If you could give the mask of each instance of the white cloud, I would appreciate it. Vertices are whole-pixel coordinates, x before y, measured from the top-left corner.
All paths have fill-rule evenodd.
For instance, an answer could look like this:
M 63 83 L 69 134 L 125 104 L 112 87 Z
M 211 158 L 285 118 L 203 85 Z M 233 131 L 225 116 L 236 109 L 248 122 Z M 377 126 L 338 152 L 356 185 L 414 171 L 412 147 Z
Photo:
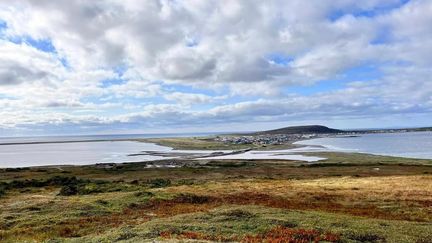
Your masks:
M 430 73 L 432 66 L 432 32 L 428 26 L 432 19 L 432 3 L 426 0 L 413 0 L 403 5 L 400 0 L 328 0 L 309 2 L 300 0 L 244 1 L 151 0 L 147 1 L 121 0 L 90 1 L 6 0 L 0 3 L 0 19 L 6 22 L 7 27 L 0 33 L 0 110 L 6 118 L 0 119 L 0 126 L 19 126 L 25 124 L 92 124 L 87 127 L 127 124 L 169 124 L 173 125 L 229 122 L 301 120 L 308 116 L 351 117 L 381 116 L 387 114 L 417 114 L 431 112 L 432 92 Z M 22 38 L 50 42 L 55 49 L 54 53 L 46 52 L 25 43 L 17 44 L 12 41 Z M 355 75 L 346 71 L 370 64 L 378 74 L 366 80 L 357 80 Z M 345 76 L 347 82 L 334 88 L 315 88 Z M 310 86 L 311 93 L 292 92 L 291 87 L 307 90 Z M 211 107 L 206 110 L 195 109 L 197 105 Z
M 56 58 L 49 54 L 42 53 L 25 44 L 16 44 L 2 40 L 0 40 L 0 86 L 9 85 L 19 85 L 24 83 L 29 84 L 27 83 L 39 82 L 48 85 L 54 81 L 60 79 L 64 74 L 64 70 L 62 68 L 61 63 L 56 60 Z
M 190 93 L 172 92 L 164 95 L 164 98 L 170 101 L 175 101 L 181 104 L 187 105 L 196 104 L 209 104 L 226 99 L 228 97 L 226 96 L 216 96 L 216 97 L 203 94 Z

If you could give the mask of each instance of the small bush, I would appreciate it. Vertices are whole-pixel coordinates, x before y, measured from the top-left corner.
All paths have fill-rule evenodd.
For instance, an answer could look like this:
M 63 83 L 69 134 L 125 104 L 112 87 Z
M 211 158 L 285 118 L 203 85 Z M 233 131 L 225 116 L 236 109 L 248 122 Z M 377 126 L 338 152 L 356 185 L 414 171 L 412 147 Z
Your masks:
M 211 161 L 206 164 L 207 166 L 218 167 L 223 167 L 227 168 L 234 167 L 234 168 L 238 167 L 253 166 L 257 164 L 253 163 L 250 163 L 242 161 L 242 162 L 223 161 Z
M 4 182 L 0 182 L 0 196 L 6 193 L 6 191 L 13 189 L 17 189 L 23 192 L 28 192 L 30 188 L 37 188 L 49 186 L 55 186 L 62 187 L 59 195 L 70 196 L 68 195 L 86 194 L 109 191 L 121 190 L 121 188 L 113 187 L 106 181 L 100 180 L 87 180 L 79 179 L 74 176 L 70 177 L 64 176 L 56 176 L 43 180 L 34 179 L 28 180 L 14 180 L 8 183 Z
M 78 186 L 76 184 L 72 184 L 70 185 L 66 185 L 62 187 L 59 193 L 59 195 L 63 196 L 67 196 L 76 195 L 78 194 Z
M 186 194 L 181 194 L 176 197 L 175 200 L 178 203 L 184 203 L 201 204 L 206 203 L 210 201 L 210 197 L 205 196 L 201 196 L 193 194 L 185 193 Z
M 39 207 L 33 206 L 31 206 L 27 208 L 27 210 L 32 211 L 41 211 L 41 208 Z
M 386 242 L 384 237 L 381 236 L 373 233 L 351 233 L 347 235 L 347 238 L 361 242 Z
M 134 193 L 134 196 L 139 197 L 153 197 L 154 195 L 154 193 L 146 191 L 141 191 Z
M 6 168 L 5 171 L 8 172 L 18 172 L 26 170 L 29 170 L 29 168 Z
M 0 197 L 4 196 L 6 193 L 6 192 L 5 188 L 1 187 L 0 188 Z
M 74 237 L 78 237 L 82 236 L 78 233 L 79 229 L 77 226 L 73 227 L 66 226 L 59 229 L 59 235 L 62 237 L 68 237 L 66 238 Z
M 109 202 L 105 200 L 101 199 L 99 199 L 95 201 L 96 203 L 101 205 L 105 206 L 109 205 Z
M 130 182 L 130 184 L 135 185 L 139 185 L 139 180 L 134 180 Z
M 298 226 L 298 224 L 294 222 L 282 220 L 272 220 L 269 222 L 273 225 L 276 225 L 287 228 L 294 228 Z
M 179 231 L 180 230 L 177 229 L 173 230 L 168 230 L 159 232 L 159 236 L 166 239 L 177 239 L 181 241 L 179 242 L 183 242 L 183 240 L 192 240 L 217 242 L 235 242 L 239 241 L 239 237 L 227 237 L 220 235 L 210 235 L 199 232 L 189 231 L 183 231 L 179 232 Z
M 171 180 L 167 179 L 159 178 L 155 179 L 152 179 L 146 182 L 148 183 L 151 188 L 160 188 L 167 187 L 171 185 Z
M 432 235 L 426 237 L 422 237 L 420 238 L 415 242 L 418 243 L 428 243 L 432 242 Z
M 195 181 L 191 179 L 182 179 L 178 181 L 177 184 L 180 185 L 194 185 L 195 183 Z
M 44 172 L 42 173 L 47 172 L 49 171 L 45 169 L 44 169 L 37 169 L 34 171 L 39 172 Z
M 247 211 L 246 211 L 239 209 L 233 209 L 235 210 L 230 210 L 222 213 L 222 215 L 229 217 L 231 219 L 246 219 L 250 218 L 255 217 L 255 215 Z
M 141 207 L 139 206 L 141 205 L 134 202 L 130 203 L 126 206 L 130 209 L 135 209 Z
M 59 176 L 55 176 L 50 178 L 46 181 L 46 184 L 56 186 L 61 186 L 75 184 L 81 183 L 88 182 L 88 180 L 83 180 L 79 179 L 74 176 L 72 177 Z
M 101 186 L 99 185 L 101 184 L 93 183 L 89 183 L 87 184 L 82 184 L 77 188 L 78 190 L 78 194 L 85 195 L 91 194 L 94 193 L 100 193 L 106 191 L 106 189 Z
M 121 241 L 130 239 L 135 237 L 138 235 L 134 232 L 133 232 L 131 228 L 127 227 L 128 228 L 122 228 L 120 232 L 120 233 L 116 239 L 116 241 Z

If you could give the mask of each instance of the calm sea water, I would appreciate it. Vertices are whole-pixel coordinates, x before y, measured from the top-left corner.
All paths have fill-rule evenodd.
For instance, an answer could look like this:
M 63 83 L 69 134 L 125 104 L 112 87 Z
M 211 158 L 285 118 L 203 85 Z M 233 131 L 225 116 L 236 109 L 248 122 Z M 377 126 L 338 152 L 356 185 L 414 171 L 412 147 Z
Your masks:
M 98 135 L 76 136 L 51 136 L 29 137 L 0 137 L 0 168 L 58 165 L 82 165 L 100 163 L 113 163 L 147 161 L 161 159 L 167 159 L 160 156 L 145 155 L 132 157 L 127 155 L 138 153 L 142 151 L 167 151 L 172 149 L 154 144 L 129 141 L 114 141 L 120 140 L 161 137 L 177 137 L 200 136 L 212 135 L 215 133 L 196 133 L 192 134 L 184 133 L 182 134 L 136 134 L 114 135 Z M 90 142 L 95 140 L 99 142 Z
M 183 137 L 200 136 L 215 135 L 219 133 L 179 133 L 173 134 L 167 133 L 165 134 L 127 134 L 105 135 L 91 135 L 69 136 L 46 136 L 24 137 L 0 137 L 0 145 L 4 144 L 17 143 L 35 143 L 44 142 L 75 141 L 82 141 L 105 140 L 119 140 L 132 139 L 151 138 L 174 137 Z
M 86 142 L 64 143 L 28 144 L 0 145 L 0 168 L 17 167 L 23 167 L 49 165 L 80 165 L 100 163 L 123 162 L 132 162 L 154 160 L 161 159 L 164 157 L 147 155 L 143 156 L 127 156 L 130 154 L 138 153 L 142 151 L 169 151 L 171 148 L 160 146 L 154 144 L 129 141 L 103 141 L 101 142 Z
M 297 142 L 298 144 L 309 145 L 318 145 L 323 146 L 331 150 L 341 150 L 349 152 L 356 152 L 403 157 L 411 158 L 432 159 L 432 132 L 411 132 L 407 133 L 394 133 L 372 134 L 367 134 L 356 137 L 334 137 L 313 139 Z
M 130 138 L 140 138 L 144 135 L 137 135 L 133 137 L 129 135 L 107 135 L 109 136 L 50 137 L 28 138 L 0 138 L 0 168 L 51 165 L 80 165 L 100 163 L 113 163 L 146 161 L 169 158 L 160 156 L 151 155 L 129 156 L 127 155 L 148 151 L 171 152 L 171 148 L 148 143 L 143 143 L 131 141 L 112 141 L 84 142 L 19 144 L 27 142 L 68 141 L 125 139 Z M 432 159 L 432 132 L 418 132 L 414 133 L 368 134 L 357 137 L 339 137 L 315 139 L 298 142 L 305 145 L 321 145 L 331 150 L 368 153 L 375 154 L 414 158 Z M 319 160 L 320 158 L 301 156 L 301 149 L 291 149 L 293 150 L 258 152 L 252 151 L 242 154 L 217 157 L 221 159 L 235 158 L 240 159 L 280 159 L 314 161 Z M 192 151 L 196 153 L 210 153 L 213 151 Z M 176 153 L 182 152 L 191 153 L 191 151 L 176 151 Z M 307 151 L 312 150 L 308 147 Z

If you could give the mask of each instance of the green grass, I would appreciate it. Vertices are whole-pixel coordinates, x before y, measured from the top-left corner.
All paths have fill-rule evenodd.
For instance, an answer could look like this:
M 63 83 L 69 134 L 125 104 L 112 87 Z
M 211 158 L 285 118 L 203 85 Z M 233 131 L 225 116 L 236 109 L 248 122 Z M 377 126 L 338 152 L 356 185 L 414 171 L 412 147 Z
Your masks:
M 255 146 L 250 144 L 242 145 L 226 144 L 222 142 L 215 140 L 211 138 L 195 137 L 193 138 L 154 138 L 139 140 L 139 141 L 155 143 L 159 145 L 171 147 L 175 149 L 196 150 L 212 150 L 245 149 L 255 147 Z
M 346 165 L 428 165 L 432 166 L 432 160 L 428 159 L 418 159 L 397 157 L 376 155 L 359 153 L 352 153 L 330 152 L 311 152 L 303 154 L 309 155 L 327 158 L 327 160 L 320 161 L 319 163 L 313 163 L 318 165 L 323 164 Z
M 56 176 L 68 177 L 75 176 L 82 179 L 101 180 L 115 182 L 130 182 L 134 180 L 146 181 L 158 178 L 169 179 L 174 183 L 178 181 L 193 181 L 199 183 L 210 179 L 249 178 L 313 178 L 338 175 L 365 176 L 389 175 L 432 174 L 432 160 L 426 160 L 348 153 L 329 153 L 308 153 L 311 155 L 324 157 L 329 159 L 315 163 L 310 163 L 298 161 L 274 160 L 214 160 L 186 161 L 188 166 L 179 168 L 147 168 L 145 163 L 131 163 L 119 164 L 111 168 L 102 168 L 94 165 L 82 166 L 57 166 L 41 168 L 7 169 L 0 169 L 0 182 L 10 182 L 14 180 L 44 180 Z M 379 171 L 373 170 L 378 167 Z
M 182 150 L 182 149 L 187 150 L 238 150 L 245 149 L 268 150 L 287 149 L 297 147 L 299 146 L 291 144 L 269 145 L 247 144 L 242 144 L 224 143 L 220 141 L 216 141 L 213 137 L 196 137 L 190 138 L 153 138 L 137 140 L 139 141 L 155 143 L 159 145 L 171 147 L 175 149 Z

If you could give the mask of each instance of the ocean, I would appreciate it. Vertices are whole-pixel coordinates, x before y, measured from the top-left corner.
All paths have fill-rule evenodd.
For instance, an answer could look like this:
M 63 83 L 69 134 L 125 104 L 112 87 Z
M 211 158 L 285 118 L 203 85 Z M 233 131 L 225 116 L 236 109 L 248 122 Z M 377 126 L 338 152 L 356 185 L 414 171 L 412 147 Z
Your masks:
M 123 140 L 151 137 L 197 136 L 201 134 L 181 134 L 146 135 L 138 134 L 136 135 L 113 135 L 91 136 L 45 137 L 11 138 L 0 138 L 0 168 L 58 165 L 82 165 L 100 163 L 114 163 L 147 161 L 172 158 L 151 154 L 145 154 L 137 156 L 128 156 L 147 151 L 155 151 L 167 153 L 173 152 L 171 148 L 150 143 L 146 143 Z M 297 144 L 325 147 L 324 151 L 334 151 L 368 153 L 373 154 L 412 158 L 432 159 L 432 132 L 412 132 L 408 133 L 366 134 L 354 137 L 343 136 L 322 138 L 301 141 Z M 242 154 L 214 157 L 218 159 L 284 159 L 293 160 L 316 161 L 322 159 L 317 157 L 310 157 L 302 155 L 302 150 L 309 151 L 314 151 L 314 147 L 307 147 L 303 149 L 295 149 L 276 151 L 250 151 Z M 176 150 L 176 153 L 210 153 L 215 151 L 182 151 Z M 105 140 L 95 142 L 95 140 Z
M 169 151 L 171 148 L 148 143 L 137 142 L 133 141 L 123 141 L 130 139 L 172 137 L 178 137 L 201 136 L 213 135 L 215 133 L 184 133 L 182 134 L 136 134 L 114 135 L 96 135 L 74 136 L 7 137 L 0 137 L 0 168 L 10 168 L 36 166 L 65 165 L 83 165 L 99 163 L 110 163 L 133 162 L 166 159 L 165 157 L 149 155 L 141 156 L 127 156 L 144 151 Z
M 330 150 L 339 151 L 364 153 L 411 158 L 428 159 L 432 159 L 432 132 L 407 132 L 405 133 L 389 133 L 369 134 L 365 134 L 357 136 L 344 136 L 320 138 L 297 142 L 297 144 L 306 145 L 317 145 L 326 147 Z

